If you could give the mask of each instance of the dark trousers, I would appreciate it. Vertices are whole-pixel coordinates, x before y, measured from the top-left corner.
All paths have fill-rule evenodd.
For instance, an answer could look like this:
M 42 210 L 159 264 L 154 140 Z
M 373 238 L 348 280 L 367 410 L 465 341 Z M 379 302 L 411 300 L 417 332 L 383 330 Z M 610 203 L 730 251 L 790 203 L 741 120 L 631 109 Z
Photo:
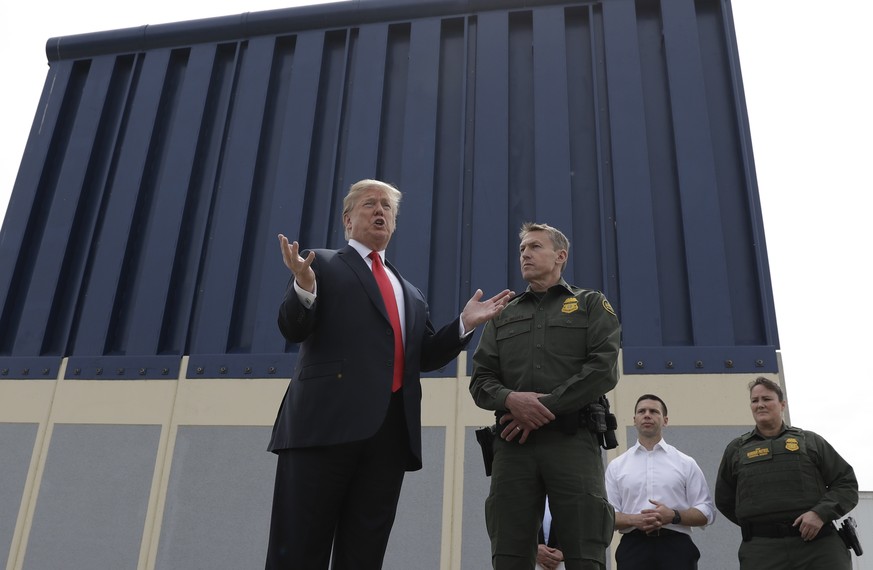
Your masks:
M 485 517 L 492 548 L 492 566 L 496 570 L 532 569 L 536 563 L 537 535 L 542 523 L 545 497 L 548 493 L 556 538 L 565 557 L 565 565 L 568 570 L 601 569 L 605 567 L 607 549 L 614 533 L 614 511 L 605 498 L 604 468 L 597 436 L 586 430 L 568 435 L 556 430 L 539 429 L 524 444 L 497 439 L 495 443 L 490 492 L 485 504 Z
M 382 428 L 371 438 L 358 442 L 329 446 L 283 450 L 279 452 L 266 566 L 267 570 L 320 570 L 328 568 L 329 562 L 334 570 L 377 570 L 381 568 L 396 511 L 409 451 L 401 392 L 394 394 Z
M 757 537 L 741 542 L 738 553 L 741 570 L 849 570 L 853 567 L 851 554 L 835 531 L 808 542 L 797 536 L 781 538 L 769 538 Z
M 662 529 L 658 535 L 647 535 L 638 529 L 623 535 L 615 553 L 618 570 L 696 570 L 700 554 L 695 544 L 687 534 L 666 529 Z

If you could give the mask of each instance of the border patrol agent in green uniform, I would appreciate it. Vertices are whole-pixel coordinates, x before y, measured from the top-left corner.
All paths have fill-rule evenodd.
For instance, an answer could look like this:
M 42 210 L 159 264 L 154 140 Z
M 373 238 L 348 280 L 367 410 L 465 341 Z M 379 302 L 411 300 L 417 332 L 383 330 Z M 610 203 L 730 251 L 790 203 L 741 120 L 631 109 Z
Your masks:
M 718 473 L 715 496 L 716 507 L 729 519 L 741 527 L 743 540 L 739 549 L 740 568 L 751 570 L 851 570 L 851 555 L 832 523 L 852 510 L 858 502 L 858 484 L 853 469 L 824 438 L 817 434 L 783 424 L 782 417 L 785 403 L 781 387 L 763 376 L 750 384 L 751 408 L 757 425 L 754 430 L 730 442 L 725 450 Z
M 605 553 L 613 534 L 614 512 L 606 498 L 603 463 L 598 435 L 589 429 L 587 410 L 618 383 L 617 360 L 620 341 L 620 323 L 604 294 L 571 286 L 560 277 L 567 260 L 569 241 L 560 231 L 545 224 L 526 224 L 521 228 L 520 260 L 522 275 L 529 285 L 526 291 L 511 301 L 500 316 L 487 323 L 473 359 L 474 367 L 470 390 L 476 404 L 483 409 L 496 411 L 501 432 L 495 440 L 490 493 L 485 505 L 486 523 L 491 541 L 493 567 L 497 570 L 532 569 L 535 563 L 539 530 L 547 494 L 568 570 L 605 568 Z

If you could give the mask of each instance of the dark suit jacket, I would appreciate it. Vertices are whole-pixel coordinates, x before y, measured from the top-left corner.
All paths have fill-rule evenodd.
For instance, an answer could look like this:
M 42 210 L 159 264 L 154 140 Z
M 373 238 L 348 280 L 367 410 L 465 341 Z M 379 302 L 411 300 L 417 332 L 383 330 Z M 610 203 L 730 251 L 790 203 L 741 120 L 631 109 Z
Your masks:
M 269 451 L 346 443 L 366 439 L 374 435 L 385 418 L 391 394 L 394 348 L 393 333 L 379 289 L 370 269 L 354 248 L 348 245 L 340 250 L 318 249 L 312 266 L 317 278 L 317 299 L 309 310 L 299 301 L 291 279 L 280 308 L 278 322 L 281 332 L 288 341 L 302 343 L 294 373 L 278 413 L 269 447 Z M 420 372 L 440 368 L 455 358 L 469 340 L 459 338 L 459 317 L 436 332 L 429 320 L 427 303 L 419 290 L 403 278 L 393 266 L 387 264 L 403 285 L 406 335 L 403 395 L 410 451 L 407 470 L 421 469 L 421 395 Z

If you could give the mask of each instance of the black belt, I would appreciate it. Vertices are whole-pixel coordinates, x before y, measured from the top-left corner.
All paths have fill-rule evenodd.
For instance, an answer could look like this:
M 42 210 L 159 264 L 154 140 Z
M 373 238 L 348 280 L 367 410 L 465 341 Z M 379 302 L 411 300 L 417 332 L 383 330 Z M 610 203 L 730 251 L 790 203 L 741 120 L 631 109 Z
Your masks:
M 648 532 L 648 533 L 638 529 L 635 529 L 624 536 L 629 536 L 633 535 L 634 537 L 653 538 L 664 537 L 676 535 L 683 535 L 687 534 L 670 529 L 665 528 L 661 528 L 656 530 Z
M 743 523 L 741 526 L 743 540 L 748 540 L 754 537 L 772 538 L 800 537 L 801 533 L 799 527 L 788 523 Z M 835 531 L 833 524 L 825 524 L 820 530 L 815 539 L 826 536 Z
M 566 433 L 575 433 L 579 427 L 587 426 L 587 416 L 581 411 L 578 412 L 565 414 L 557 414 L 554 420 L 542 426 L 543 429 L 559 431 Z

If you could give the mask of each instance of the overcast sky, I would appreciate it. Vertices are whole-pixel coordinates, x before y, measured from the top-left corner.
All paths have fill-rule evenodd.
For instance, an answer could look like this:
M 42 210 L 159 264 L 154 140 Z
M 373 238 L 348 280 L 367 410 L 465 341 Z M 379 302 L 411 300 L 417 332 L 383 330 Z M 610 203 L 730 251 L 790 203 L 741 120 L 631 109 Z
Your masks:
M 873 459 L 871 437 L 862 421 L 873 398 L 873 366 L 868 358 L 873 350 L 873 307 L 870 262 L 873 239 L 873 176 L 870 165 L 873 154 L 873 90 L 871 86 L 873 47 L 869 30 L 873 17 L 873 3 L 867 0 L 732 0 L 765 227 L 791 420 L 795 425 L 821 433 L 854 466 L 863 490 L 873 491 Z M 105 0 L 51 1 L 45 2 L 4 2 L 0 10 L 0 58 L 4 75 L 0 113 L 0 218 L 4 214 L 47 72 L 45 44 L 51 37 L 249 12 L 320 2 L 215 0 L 209 3 L 154 0 L 123 5 Z

